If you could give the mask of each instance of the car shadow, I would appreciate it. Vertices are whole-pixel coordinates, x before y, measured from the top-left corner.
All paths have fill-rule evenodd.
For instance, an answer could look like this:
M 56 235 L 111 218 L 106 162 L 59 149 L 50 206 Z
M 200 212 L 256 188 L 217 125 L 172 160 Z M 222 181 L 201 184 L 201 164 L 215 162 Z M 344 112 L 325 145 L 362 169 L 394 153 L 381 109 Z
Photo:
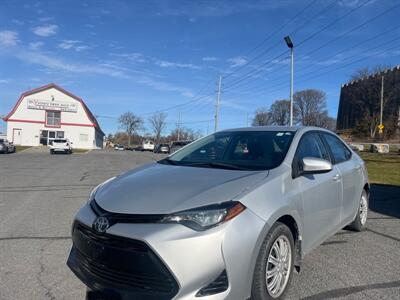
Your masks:
M 400 218 L 400 186 L 385 185 L 377 184 L 371 184 L 370 195 L 370 201 L 369 205 L 371 210 L 380 214 L 386 215 L 391 217 Z

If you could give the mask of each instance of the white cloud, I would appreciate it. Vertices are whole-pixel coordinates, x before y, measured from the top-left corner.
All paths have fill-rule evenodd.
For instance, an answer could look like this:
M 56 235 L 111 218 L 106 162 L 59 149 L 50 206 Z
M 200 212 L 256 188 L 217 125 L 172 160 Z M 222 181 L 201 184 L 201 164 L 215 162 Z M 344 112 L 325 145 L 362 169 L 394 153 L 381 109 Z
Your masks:
M 18 33 L 14 31 L 6 30 L 2 30 L 4 31 L 0 31 L 0 45 L 7 46 L 13 46 L 17 45 L 19 41 L 18 37 Z
M 352 7 L 350 8 L 356 7 L 362 5 L 366 1 L 364 0 L 343 0 L 338 2 L 338 4 L 341 6 L 348 7 Z M 370 0 L 369 2 L 364 5 L 370 5 L 376 2 L 378 0 Z
M 48 17 L 43 17 L 39 18 L 39 21 L 42 22 L 47 22 L 55 20 L 54 19 L 54 17 L 52 16 Z
M 43 42 L 39 41 L 37 42 L 33 42 L 29 43 L 29 48 L 33 50 L 36 50 L 41 48 L 44 44 Z
M 58 71 L 57 73 L 61 72 L 80 74 L 99 75 L 113 77 L 113 78 L 129 80 L 135 83 L 139 83 L 160 91 L 176 92 L 185 97 L 192 97 L 193 95 L 190 89 L 165 82 L 152 78 L 151 75 L 143 75 L 139 72 L 132 72 L 128 69 L 119 67 L 111 64 L 87 64 L 76 62 L 68 62 L 58 58 L 47 55 L 38 51 L 26 51 L 22 50 L 14 53 L 14 56 L 23 61 L 44 67 L 50 72 Z
M 6 79 L 0 79 L 0 84 L 5 84 L 10 82 L 10 80 Z
M 231 67 L 236 67 L 241 66 L 247 63 L 247 59 L 241 56 L 239 56 L 237 57 L 231 58 L 227 60 L 227 61 L 231 63 Z
M 130 53 L 119 53 L 121 54 L 113 53 L 108 54 L 111 56 L 124 58 L 129 60 L 133 62 L 137 62 L 142 63 L 146 62 L 146 59 L 144 55 L 140 53 L 134 52 Z
M 52 24 L 48 25 L 38 26 L 34 28 L 33 29 L 34 34 L 35 34 L 42 37 L 47 37 L 56 34 L 58 30 L 58 26 L 54 24 Z
M 67 50 L 72 49 L 70 50 L 74 50 L 78 52 L 89 49 L 89 46 L 82 44 L 82 42 L 78 40 L 64 40 L 57 46 L 60 48 Z
M 216 61 L 219 59 L 216 57 L 203 57 L 202 60 L 205 61 Z
M 17 25 L 21 25 L 19 26 L 24 25 L 24 21 L 23 21 L 16 19 L 12 19 L 12 22 Z
M 172 67 L 173 68 L 183 68 L 196 69 L 200 69 L 200 67 L 192 64 L 179 63 L 162 60 L 157 60 L 156 59 L 155 64 L 161 67 L 166 68 Z

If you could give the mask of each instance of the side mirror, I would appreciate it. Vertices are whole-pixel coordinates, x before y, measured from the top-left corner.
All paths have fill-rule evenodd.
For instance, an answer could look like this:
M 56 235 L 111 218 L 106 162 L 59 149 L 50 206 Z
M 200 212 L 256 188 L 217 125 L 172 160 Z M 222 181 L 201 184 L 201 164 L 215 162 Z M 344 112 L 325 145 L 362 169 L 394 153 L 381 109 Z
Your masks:
M 332 170 L 332 165 L 329 161 L 322 159 L 318 158 L 306 157 L 302 160 L 303 168 L 302 174 L 311 174 L 324 173 L 328 172 Z

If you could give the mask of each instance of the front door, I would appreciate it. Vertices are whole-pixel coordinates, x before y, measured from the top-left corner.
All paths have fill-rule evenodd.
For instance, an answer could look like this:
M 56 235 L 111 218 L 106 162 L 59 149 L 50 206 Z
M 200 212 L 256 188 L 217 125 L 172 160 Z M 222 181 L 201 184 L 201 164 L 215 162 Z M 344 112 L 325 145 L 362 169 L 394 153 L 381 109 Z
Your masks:
M 303 236 L 303 243 L 304 251 L 307 252 L 316 246 L 337 230 L 340 223 L 340 213 L 342 197 L 342 190 L 340 174 L 339 170 L 334 166 L 333 169 L 327 173 L 302 175 L 293 180 L 298 180 L 301 188 L 304 215 L 303 224 L 304 229 Z M 329 154 L 317 132 L 307 133 L 302 137 L 296 152 L 294 163 L 298 165 L 302 169 L 302 159 L 306 157 L 311 157 L 330 160 Z
M 21 145 L 22 143 L 22 129 L 15 129 L 14 127 L 13 132 L 12 142 L 16 145 Z
M 341 215 L 341 223 L 346 224 L 352 221 L 358 209 L 363 186 L 361 164 L 354 158 L 352 158 L 352 152 L 344 145 L 342 141 L 335 136 L 328 133 L 324 133 L 323 136 L 332 154 L 335 166 L 340 170 L 343 186 L 343 199 Z

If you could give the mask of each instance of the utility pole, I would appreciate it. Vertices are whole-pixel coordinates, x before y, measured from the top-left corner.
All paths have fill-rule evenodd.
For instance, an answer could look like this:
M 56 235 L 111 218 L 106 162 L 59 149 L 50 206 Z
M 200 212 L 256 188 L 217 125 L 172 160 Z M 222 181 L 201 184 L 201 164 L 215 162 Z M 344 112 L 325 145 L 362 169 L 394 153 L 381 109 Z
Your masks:
M 383 120 L 383 112 L 384 88 L 384 75 L 382 75 L 381 80 L 381 87 L 380 104 L 380 123 L 378 127 L 379 131 L 379 134 L 383 134 L 383 127 L 384 129 Z
M 380 123 L 382 126 L 383 122 L 383 106 L 384 90 L 384 77 L 382 74 L 381 83 L 381 96 L 380 101 L 381 99 L 380 108 Z
M 181 125 L 181 113 L 179 110 L 178 117 L 178 122 L 177 126 L 178 132 L 177 131 L 178 136 L 177 137 L 177 141 L 180 141 L 180 137 Z
M 221 91 L 222 77 L 223 76 L 219 75 L 218 85 L 216 101 L 215 106 L 215 122 L 214 131 L 217 131 L 218 129 L 219 113 L 219 109 L 220 101 Z
M 290 90 L 290 126 L 293 126 L 293 90 L 294 72 L 294 50 L 292 46 L 291 51 L 291 73 Z
M 290 126 L 293 126 L 293 91 L 294 71 L 294 45 L 290 37 L 291 36 L 286 36 L 284 39 L 287 45 L 290 49 L 291 63 L 291 67 L 290 86 Z

